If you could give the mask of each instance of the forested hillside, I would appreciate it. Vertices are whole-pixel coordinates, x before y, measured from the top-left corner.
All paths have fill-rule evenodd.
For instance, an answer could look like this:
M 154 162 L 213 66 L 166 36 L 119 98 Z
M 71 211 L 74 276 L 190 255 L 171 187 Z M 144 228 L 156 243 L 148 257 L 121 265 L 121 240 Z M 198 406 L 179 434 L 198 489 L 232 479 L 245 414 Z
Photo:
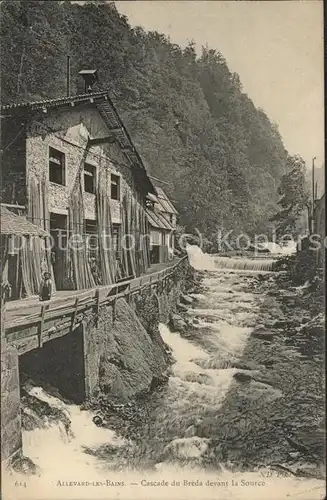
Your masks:
M 78 71 L 83 68 L 98 68 L 100 81 L 93 90 L 108 88 L 150 173 L 170 183 L 169 186 L 162 185 L 176 203 L 181 215 L 181 223 L 192 229 L 197 228 L 210 237 L 220 227 L 251 232 L 267 230 L 269 217 L 276 211 L 277 187 L 287 165 L 287 154 L 276 125 L 271 123 L 264 111 L 256 108 L 250 98 L 243 92 L 239 76 L 229 70 L 228 63 L 220 53 L 206 47 L 198 56 L 192 43 L 184 49 L 169 41 L 164 35 L 130 27 L 126 18 L 118 13 L 114 5 L 92 2 L 81 4 L 66 2 L 6 1 L 1 3 L 2 95 L 3 102 L 38 99 L 66 95 L 66 55 L 71 55 L 72 94 L 79 91 Z

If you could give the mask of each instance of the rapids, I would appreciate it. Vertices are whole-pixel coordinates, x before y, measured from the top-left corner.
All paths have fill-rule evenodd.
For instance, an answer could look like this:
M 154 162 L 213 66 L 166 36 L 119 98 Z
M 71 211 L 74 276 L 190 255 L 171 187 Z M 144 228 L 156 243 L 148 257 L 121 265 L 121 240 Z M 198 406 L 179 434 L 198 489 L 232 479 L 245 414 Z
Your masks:
M 241 468 L 242 454 L 246 454 L 246 450 L 239 449 L 240 460 L 232 462 L 227 458 L 219 455 L 220 445 L 215 436 L 218 415 L 226 414 L 226 401 L 233 387 L 240 398 L 257 401 L 259 406 L 269 407 L 271 402 L 281 397 L 280 391 L 256 379 L 250 384 L 236 384 L 234 374 L 256 374 L 256 367 L 242 366 L 241 360 L 252 332 L 260 320 L 260 305 L 264 298 L 252 292 L 251 285 L 254 274 L 271 272 L 271 260 L 232 259 L 206 255 L 198 247 L 188 247 L 190 265 L 204 273 L 201 292 L 193 295 L 195 302 L 185 315 L 190 330 L 182 334 L 172 331 L 165 324 L 160 324 L 160 332 L 165 342 L 170 346 L 175 362 L 172 367 L 172 373 L 166 385 L 149 397 L 146 403 L 146 422 L 138 424 L 136 433 L 128 435 L 106 427 L 99 428 L 91 421 L 95 414 L 65 402 L 41 388 L 30 383 L 24 388 L 28 394 L 62 412 L 70 421 L 69 430 L 61 421 L 55 422 L 43 417 L 37 427 L 23 432 L 23 451 L 39 468 L 39 475 L 27 477 L 17 473 L 5 478 L 5 499 L 13 498 L 54 499 L 60 498 L 73 499 L 119 498 L 123 500 L 134 498 L 182 499 L 186 498 L 223 499 L 263 498 L 281 500 L 289 496 L 307 500 L 322 498 L 323 484 L 321 480 L 300 478 L 276 473 L 266 465 L 252 470 Z M 166 486 L 155 486 L 151 481 L 167 481 Z M 34 410 L 25 407 L 24 412 L 32 415 Z M 125 483 L 114 487 L 114 482 Z

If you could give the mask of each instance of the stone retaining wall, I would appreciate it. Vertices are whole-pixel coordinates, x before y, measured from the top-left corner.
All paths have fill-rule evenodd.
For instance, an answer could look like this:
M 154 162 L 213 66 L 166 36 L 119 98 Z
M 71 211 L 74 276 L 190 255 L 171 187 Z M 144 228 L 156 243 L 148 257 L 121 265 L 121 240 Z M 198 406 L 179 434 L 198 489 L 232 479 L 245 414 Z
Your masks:
M 16 348 L 7 344 L 3 334 L 4 330 L 4 310 L 2 307 L 1 314 L 1 461 L 5 463 L 9 462 L 12 458 L 20 454 L 22 449 L 21 426 L 20 403 L 19 370 L 18 353 Z

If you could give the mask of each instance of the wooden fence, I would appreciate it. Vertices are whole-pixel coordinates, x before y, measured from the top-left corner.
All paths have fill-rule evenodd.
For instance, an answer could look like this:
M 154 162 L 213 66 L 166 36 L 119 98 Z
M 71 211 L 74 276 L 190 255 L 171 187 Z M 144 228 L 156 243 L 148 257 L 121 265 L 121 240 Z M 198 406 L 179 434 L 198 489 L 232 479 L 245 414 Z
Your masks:
M 17 345 L 20 354 L 36 347 L 41 347 L 43 343 L 49 340 L 65 334 L 72 330 L 75 326 L 78 314 L 88 309 L 94 308 L 98 313 L 101 305 L 115 302 L 118 298 L 125 297 L 127 298 L 148 286 L 161 282 L 170 276 L 174 275 L 177 270 L 187 258 L 186 255 L 175 264 L 168 267 L 163 270 L 115 284 L 96 288 L 81 292 L 78 291 L 70 296 L 54 299 L 46 303 L 41 302 L 37 312 L 29 315 L 27 310 L 32 308 L 30 304 L 19 306 L 19 313 L 21 316 L 26 308 L 26 314 L 20 318 L 14 318 L 7 322 L 5 318 L 5 333 L 7 341 Z M 28 338 L 29 336 L 32 340 L 20 348 L 20 343 Z M 66 333 L 62 333 L 64 329 Z M 96 316 L 98 321 L 98 314 Z

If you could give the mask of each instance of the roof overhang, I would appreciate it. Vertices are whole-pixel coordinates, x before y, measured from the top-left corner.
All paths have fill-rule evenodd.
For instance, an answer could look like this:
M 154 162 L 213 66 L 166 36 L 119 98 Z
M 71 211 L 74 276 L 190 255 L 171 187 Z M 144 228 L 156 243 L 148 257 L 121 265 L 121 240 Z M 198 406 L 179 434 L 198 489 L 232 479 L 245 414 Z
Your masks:
M 146 215 L 149 223 L 151 227 L 156 229 L 168 231 L 174 231 L 174 229 L 171 225 L 165 218 L 162 213 L 146 208 Z
M 28 220 L 27 220 L 25 216 L 19 216 L 10 211 L 5 207 L 1 205 L 1 233 L 4 235 L 29 236 L 47 237 L 51 235 L 45 231 Z
M 32 118 L 32 112 L 37 111 L 45 113 L 54 109 L 69 109 L 81 105 L 89 104 L 95 106 L 107 127 L 109 134 L 102 138 L 90 139 L 92 146 L 92 141 L 108 142 L 113 141 L 118 143 L 123 154 L 131 165 L 136 181 L 140 183 L 145 195 L 148 192 L 155 195 L 156 191 L 154 186 L 147 173 L 146 168 L 141 157 L 136 149 L 130 136 L 117 111 L 107 91 L 102 91 L 54 99 L 31 102 L 26 102 L 7 104 L 1 106 L 1 116 L 23 115 L 28 119 Z

